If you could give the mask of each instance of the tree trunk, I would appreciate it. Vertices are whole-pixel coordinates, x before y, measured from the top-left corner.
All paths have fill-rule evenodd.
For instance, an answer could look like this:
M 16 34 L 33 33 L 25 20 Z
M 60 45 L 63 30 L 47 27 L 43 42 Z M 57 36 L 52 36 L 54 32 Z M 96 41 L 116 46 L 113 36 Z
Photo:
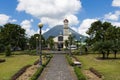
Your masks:
M 107 59 L 110 53 L 109 49 L 107 52 Z
M 105 53 L 106 52 L 102 51 L 103 57 L 101 58 L 105 59 Z
M 116 57 L 117 51 L 114 51 L 114 57 L 116 60 Z

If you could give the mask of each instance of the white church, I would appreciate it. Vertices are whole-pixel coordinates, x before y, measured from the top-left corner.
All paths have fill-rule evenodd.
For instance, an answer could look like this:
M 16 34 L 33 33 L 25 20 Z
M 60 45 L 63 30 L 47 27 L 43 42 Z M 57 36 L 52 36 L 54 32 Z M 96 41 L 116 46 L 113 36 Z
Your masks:
M 69 21 L 66 19 L 62 22 L 64 22 L 63 33 L 64 34 L 60 33 L 61 34 L 57 36 L 53 39 L 55 43 L 54 45 L 56 49 L 59 48 L 65 48 L 65 42 L 64 44 L 65 40 L 68 40 L 69 34 L 70 33 L 69 30 L 69 26 L 68 25 Z

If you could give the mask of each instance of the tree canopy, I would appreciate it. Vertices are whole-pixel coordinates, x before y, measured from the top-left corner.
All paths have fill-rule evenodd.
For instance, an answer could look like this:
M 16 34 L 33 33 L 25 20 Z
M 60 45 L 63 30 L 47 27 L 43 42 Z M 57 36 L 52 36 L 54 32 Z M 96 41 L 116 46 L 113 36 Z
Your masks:
M 103 58 L 105 58 L 105 54 L 107 54 L 107 58 L 111 50 L 112 51 L 115 53 L 115 57 L 116 59 L 116 54 L 120 49 L 120 27 L 113 26 L 111 23 L 107 22 L 95 21 L 97 22 L 92 23 L 91 26 L 86 33 L 89 35 L 89 36 L 86 41 L 89 46 L 93 46 L 93 50 L 101 52 L 103 54 Z
M 26 44 L 25 30 L 23 28 L 22 29 L 20 25 L 8 23 L 0 27 L 0 44 L 5 46 L 10 45 L 12 49 L 13 48 L 14 49 L 18 47 L 22 49 L 24 49 Z

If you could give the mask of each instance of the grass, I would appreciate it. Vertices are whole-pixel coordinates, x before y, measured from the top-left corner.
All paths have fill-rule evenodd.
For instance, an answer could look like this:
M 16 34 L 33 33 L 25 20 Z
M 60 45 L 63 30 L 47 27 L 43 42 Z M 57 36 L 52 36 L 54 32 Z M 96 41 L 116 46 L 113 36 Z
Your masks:
M 13 55 L 9 57 L 5 57 L 4 55 L 0 55 L 0 59 L 6 59 L 6 62 L 2 63 L 0 63 L 0 80 L 10 80 L 11 76 L 13 75 L 20 69 L 24 66 L 28 64 L 32 64 L 40 57 L 36 56 L 24 55 Z
M 78 59 L 79 57 L 79 59 L 82 63 L 82 70 L 89 69 L 91 67 L 93 67 L 94 68 L 104 76 L 104 80 L 120 80 L 120 68 L 119 70 L 120 66 L 120 54 L 117 54 L 117 57 L 119 57 L 119 59 L 113 59 L 99 60 L 95 58 L 98 57 L 98 54 L 90 54 L 88 55 L 77 56 Z M 113 54 L 110 54 L 111 59 L 113 56 Z

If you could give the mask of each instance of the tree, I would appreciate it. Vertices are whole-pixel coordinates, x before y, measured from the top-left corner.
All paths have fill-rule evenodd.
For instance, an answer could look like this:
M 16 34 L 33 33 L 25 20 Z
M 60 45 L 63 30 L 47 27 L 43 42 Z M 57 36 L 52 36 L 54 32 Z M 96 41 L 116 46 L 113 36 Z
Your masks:
M 68 40 L 65 40 L 65 47 L 67 48 L 69 43 Z
M 53 36 L 49 36 L 49 37 L 47 40 L 48 45 L 49 43 L 50 49 L 53 49 L 54 43 L 53 37 L 54 38 Z
M 11 48 L 9 44 L 6 48 L 5 56 L 10 56 L 11 54 Z
M 4 43 L 2 44 L 6 46 L 8 45 L 12 45 L 11 46 L 12 49 L 16 49 L 17 47 L 21 47 L 19 48 L 24 49 L 26 44 L 25 30 L 23 28 L 22 29 L 20 25 L 8 23 L 6 24 L 5 25 L 1 27 L 0 36 L 0 43 Z
M 112 45 L 111 41 L 106 41 L 102 42 L 104 41 L 101 41 L 94 43 L 93 48 L 94 51 L 100 51 L 98 52 L 102 53 L 102 57 L 104 60 L 107 56 L 108 59 L 110 48 L 111 50 Z
M 31 48 L 35 49 L 36 47 L 36 43 L 38 45 L 39 44 L 39 40 L 40 36 L 39 34 L 34 34 L 34 35 L 30 37 L 29 41 Z M 46 42 L 44 37 L 42 36 L 44 35 L 41 35 L 42 47 L 45 47 L 46 46 Z
M 103 54 L 103 58 L 105 58 L 107 55 L 107 59 L 111 50 L 114 51 L 115 56 L 116 58 L 116 54 L 119 50 L 118 48 L 119 46 L 117 45 L 120 45 L 120 43 L 115 43 L 118 42 L 120 39 L 120 30 L 119 26 L 118 29 L 116 26 L 110 25 L 112 24 L 108 22 L 104 22 L 102 23 L 101 21 L 97 21 L 93 23 L 92 22 L 91 26 L 86 33 L 89 35 L 89 36 L 86 41 L 87 43 L 88 44 L 94 47 L 93 50 L 101 52 Z

